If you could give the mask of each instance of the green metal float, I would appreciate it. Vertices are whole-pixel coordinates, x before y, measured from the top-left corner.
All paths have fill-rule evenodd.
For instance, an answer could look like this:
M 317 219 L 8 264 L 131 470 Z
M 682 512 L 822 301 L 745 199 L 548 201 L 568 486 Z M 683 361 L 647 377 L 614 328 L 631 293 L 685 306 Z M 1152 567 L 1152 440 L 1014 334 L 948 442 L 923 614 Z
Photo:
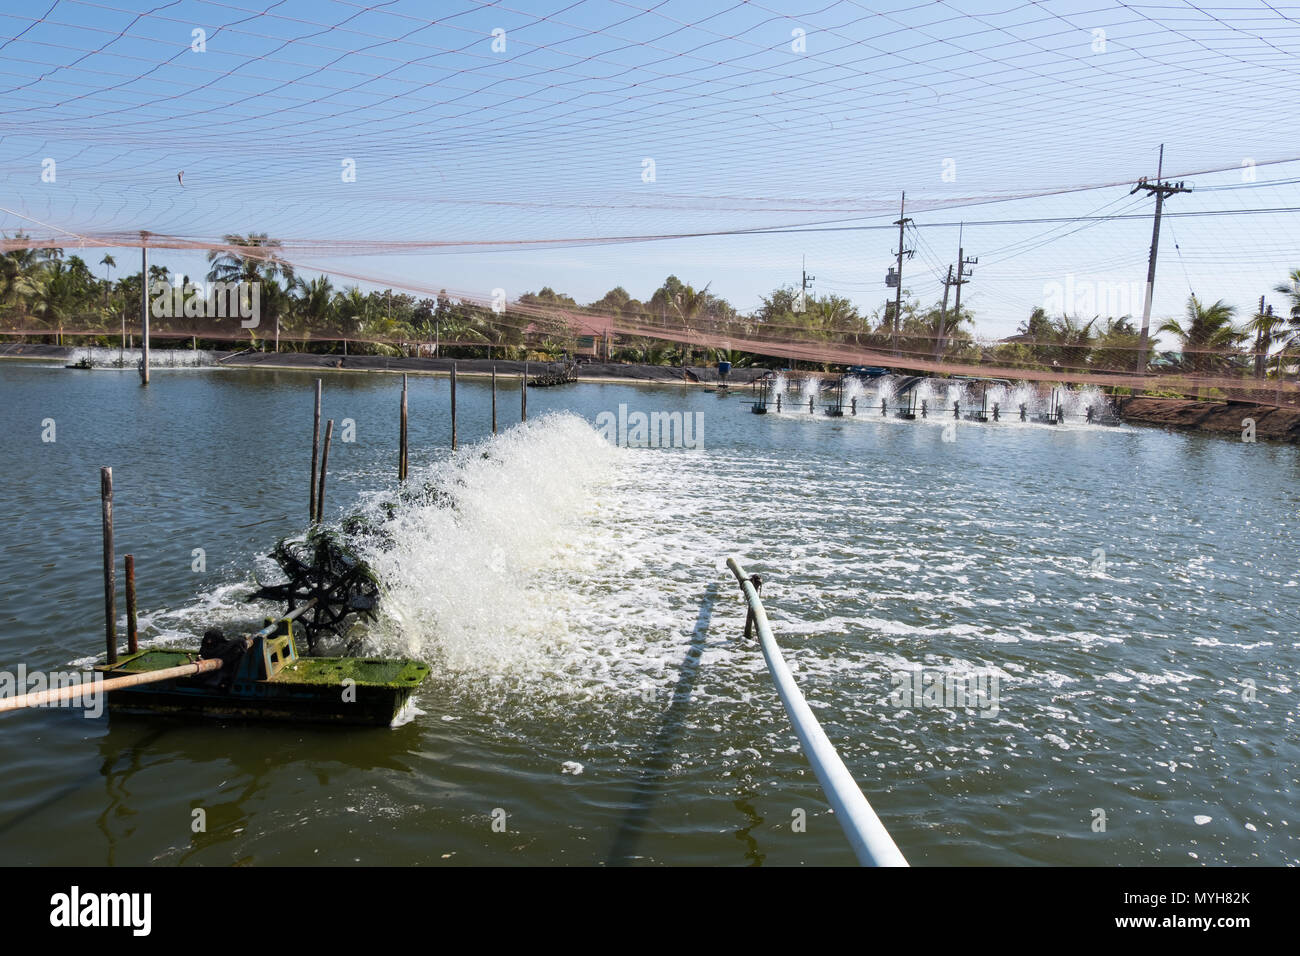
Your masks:
M 116 664 L 97 667 L 106 684 L 122 677 L 137 680 L 109 693 L 109 710 L 121 712 L 379 726 L 390 725 L 429 673 L 428 665 L 409 659 L 335 657 L 299 657 L 294 638 L 292 617 L 268 619 L 266 628 L 251 637 L 228 640 L 211 630 L 198 651 L 171 648 L 146 650 L 120 658 Z M 193 676 L 163 677 L 163 672 L 211 660 L 220 662 Z

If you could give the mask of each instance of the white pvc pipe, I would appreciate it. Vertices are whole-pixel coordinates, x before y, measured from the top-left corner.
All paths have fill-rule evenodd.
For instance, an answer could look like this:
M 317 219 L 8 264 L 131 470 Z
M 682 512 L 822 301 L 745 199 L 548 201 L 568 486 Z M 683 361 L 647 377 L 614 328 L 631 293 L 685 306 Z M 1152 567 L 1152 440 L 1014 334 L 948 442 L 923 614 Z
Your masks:
M 804 751 L 820 782 L 826 796 L 860 863 L 865 866 L 908 866 L 907 862 L 861 791 L 818 722 L 798 687 L 774 639 L 761 601 L 752 583 L 735 558 L 728 558 L 727 564 L 741 585 L 753 616 L 763 653 L 780 697 Z

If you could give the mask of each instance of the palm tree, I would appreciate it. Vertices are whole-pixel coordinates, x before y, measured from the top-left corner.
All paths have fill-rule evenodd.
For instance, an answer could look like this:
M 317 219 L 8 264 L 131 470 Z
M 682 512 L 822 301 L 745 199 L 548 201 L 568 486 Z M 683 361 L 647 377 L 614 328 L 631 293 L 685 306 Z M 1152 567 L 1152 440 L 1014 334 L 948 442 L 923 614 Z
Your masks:
M 1168 319 L 1157 329 L 1158 333 L 1169 333 L 1179 338 L 1183 355 L 1182 365 L 1191 372 L 1209 372 L 1228 368 L 1238 345 L 1246 338 L 1246 334 L 1232 324 L 1235 308 L 1220 300 L 1206 307 L 1193 295 L 1188 298 L 1185 323 L 1175 319 Z
M 1246 329 L 1254 335 L 1254 372 L 1257 379 L 1266 378 L 1269 353 L 1273 345 L 1280 342 L 1285 346 L 1289 337 L 1283 330 L 1288 325 L 1286 317 L 1274 314 L 1271 305 L 1266 310 L 1253 316 L 1246 325 Z
M 1286 328 L 1279 333 L 1274 341 L 1282 346 L 1277 356 L 1278 363 L 1277 374 L 1281 378 L 1284 357 L 1295 353 L 1300 345 L 1300 268 L 1292 270 L 1288 277 L 1289 282 L 1279 283 L 1274 290 L 1288 296 L 1290 300 L 1289 316 L 1286 317 Z
M 281 245 L 279 240 L 269 238 L 266 233 L 250 233 L 247 237 L 236 234 L 224 235 L 223 240 L 227 247 L 246 248 L 253 251 L 242 253 L 230 248 L 209 250 L 207 258 L 211 266 L 207 275 L 207 280 L 250 285 L 257 283 L 262 284 L 261 303 L 265 306 L 269 305 L 275 321 L 275 343 L 278 351 L 279 319 L 282 312 L 283 288 L 274 281 L 279 278 L 291 285 L 294 279 L 293 267 L 279 256 Z
M 339 320 L 344 336 L 344 350 L 346 355 L 347 346 L 346 341 L 348 337 L 354 337 L 368 324 L 371 317 L 371 302 L 369 296 L 362 293 L 359 287 L 354 285 L 336 294 L 333 305 L 334 310 Z
M 1094 342 L 1091 363 L 1094 368 L 1109 370 L 1129 370 L 1133 364 L 1133 356 L 1140 347 L 1141 338 L 1140 334 L 1131 321 L 1131 317 L 1126 316 L 1118 319 L 1108 318 L 1104 327 Z
M 335 291 L 329 276 L 322 275 L 309 281 L 304 281 L 300 276 L 294 279 L 293 288 L 297 295 L 296 299 L 297 317 L 305 327 L 305 332 L 308 337 L 314 331 L 324 331 L 329 322 L 334 317 Z
M 681 287 L 670 300 L 672 307 L 682 321 L 686 337 L 689 338 L 692 332 L 692 325 L 705 314 L 713 298 L 709 292 L 710 283 L 698 290 L 688 284 Z M 683 366 L 689 364 L 690 352 L 689 343 L 684 341 L 682 345 L 683 353 Z
M 31 248 L 20 248 L 12 250 L 0 257 L 0 307 L 11 308 L 22 314 L 27 312 L 29 302 L 38 290 L 40 261 Z M 14 237 L 21 240 L 27 237 L 20 233 Z
M 1082 369 L 1087 366 L 1092 349 L 1093 338 L 1092 329 L 1098 317 L 1081 324 L 1078 319 L 1063 314 L 1060 320 L 1053 322 L 1053 335 L 1056 357 L 1053 363 L 1069 369 Z
M 247 237 L 235 234 L 223 236 L 223 241 L 227 246 L 240 247 L 255 250 L 245 254 L 231 249 L 209 250 L 207 258 L 211 266 L 207 277 L 208 281 L 245 282 L 262 281 L 280 277 L 291 283 L 294 278 L 293 266 L 280 257 L 281 241 L 270 239 L 266 233 L 250 233 Z
M 106 267 L 105 290 L 104 294 L 105 304 L 107 306 L 111 282 L 110 269 L 117 266 L 114 257 L 110 254 L 105 254 L 100 264 Z
M 62 330 L 82 309 L 88 297 L 93 294 L 93 277 L 81 259 L 74 257 L 67 262 L 55 257 L 49 257 L 42 265 L 33 297 L 33 312 L 42 318 L 50 328 L 58 330 L 58 342 L 62 344 Z

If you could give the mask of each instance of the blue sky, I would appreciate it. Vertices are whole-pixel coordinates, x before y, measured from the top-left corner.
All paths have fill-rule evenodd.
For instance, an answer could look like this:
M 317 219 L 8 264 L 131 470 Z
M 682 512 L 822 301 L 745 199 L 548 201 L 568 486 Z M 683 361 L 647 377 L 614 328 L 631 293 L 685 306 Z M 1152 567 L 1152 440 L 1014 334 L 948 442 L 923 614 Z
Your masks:
M 500 286 L 511 296 L 548 284 L 589 302 L 616 284 L 645 297 L 670 273 L 711 288 L 746 310 L 777 285 L 797 281 L 803 255 L 819 291 L 846 294 L 868 313 L 884 303 L 900 190 L 917 225 L 904 285 L 927 304 L 941 297 L 939 277 L 956 256 L 960 221 L 967 255 L 981 258 L 963 295 L 984 335 L 1006 335 L 1055 289 L 1128 288 L 1144 281 L 1153 201 L 1128 193 L 1137 176 L 1155 176 L 1158 145 L 1165 142 L 1165 172 L 1197 187 L 1167 204 L 1154 316 L 1180 314 L 1189 291 L 1249 310 L 1300 261 L 1297 233 L 1299 163 L 1300 147 L 1287 135 L 1300 83 L 1300 6 L 1239 0 L 1231 7 L 1171 0 L 1143 5 L 1091 2 L 704 3 L 700 2 L 390 3 L 369 11 L 357 3 L 244 0 L 234 3 L 41 0 L 0 13 L 0 230 L 59 238 L 97 264 L 101 245 L 144 231 L 200 242 L 257 229 L 281 238 L 291 260 L 399 286 L 438 287 L 485 297 Z M 152 259 L 191 274 L 204 271 L 202 253 L 155 251 Z M 590 240 L 809 227 L 829 230 L 700 236 L 609 244 Z M 1138 218 L 1053 223 L 1094 213 Z M 561 249 L 511 244 L 570 239 Z M 120 265 L 137 261 L 139 252 L 115 250 Z

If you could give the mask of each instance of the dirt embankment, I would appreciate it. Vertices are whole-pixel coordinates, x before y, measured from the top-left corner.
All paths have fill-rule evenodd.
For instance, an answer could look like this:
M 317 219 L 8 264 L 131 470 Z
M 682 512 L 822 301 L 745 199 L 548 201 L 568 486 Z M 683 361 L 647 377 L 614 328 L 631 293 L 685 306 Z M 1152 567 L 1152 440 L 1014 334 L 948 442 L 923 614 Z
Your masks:
M 219 363 L 224 367 L 278 367 L 403 372 L 450 373 L 454 360 L 446 358 L 413 358 L 282 352 L 278 353 L 246 352 L 223 358 Z M 720 380 L 716 367 L 692 367 L 586 362 L 575 367 L 579 381 L 614 381 L 699 384 L 715 384 Z M 458 374 L 489 375 L 494 368 L 499 375 L 518 375 L 524 371 L 525 362 L 512 360 L 455 359 Z M 744 385 L 769 371 L 757 368 L 733 368 L 728 377 L 729 384 Z M 543 373 L 549 368 L 558 368 L 560 363 L 528 362 L 529 377 Z
M 241 352 L 212 352 L 217 364 L 226 368 L 291 368 L 354 371 L 418 372 L 449 374 L 454 362 L 459 375 L 490 375 L 494 368 L 499 375 L 516 376 L 524 372 L 525 362 L 512 360 L 421 358 L 282 352 L 245 351 Z M 576 369 L 579 381 L 611 381 L 714 385 L 721 381 L 716 367 L 691 367 L 636 364 L 583 362 Z M 69 361 L 73 353 L 73 348 L 40 344 L 0 343 L 0 358 Z M 726 379 L 730 385 L 746 385 L 770 372 L 763 368 L 733 368 Z M 530 361 L 527 366 L 530 377 L 543 374 L 549 369 L 558 369 L 561 363 Z M 159 368 L 168 365 L 160 357 Z M 155 356 L 163 351 L 154 349 Z
M 66 360 L 71 356 L 73 349 L 69 347 L 43 344 L 16 343 L 0 343 L 0 358 L 34 359 L 53 360 Z
M 1257 440 L 1300 442 L 1300 408 L 1229 402 L 1203 402 L 1192 400 L 1165 398 L 1131 397 L 1116 399 L 1116 411 L 1125 422 L 1199 431 L 1241 437 L 1246 426 L 1244 420 L 1253 419 L 1255 423 L 1255 436 Z

